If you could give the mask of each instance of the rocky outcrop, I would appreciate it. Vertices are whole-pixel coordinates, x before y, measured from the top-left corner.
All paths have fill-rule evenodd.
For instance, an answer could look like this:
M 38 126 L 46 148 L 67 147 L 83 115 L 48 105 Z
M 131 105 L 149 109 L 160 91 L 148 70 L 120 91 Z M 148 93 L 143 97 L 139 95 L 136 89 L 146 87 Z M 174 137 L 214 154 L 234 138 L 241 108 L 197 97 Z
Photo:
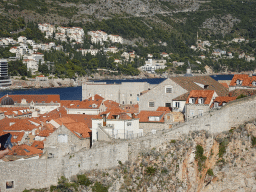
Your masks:
M 191 132 L 188 136 L 184 136 L 177 140 L 172 140 L 158 148 L 154 148 L 148 151 L 142 152 L 135 162 L 120 162 L 118 168 L 102 171 L 94 171 L 85 173 L 90 180 L 94 182 L 98 181 L 105 186 L 109 186 L 109 191 L 181 191 L 199 191 L 211 192 L 226 191 L 256 191 L 256 185 L 255 174 L 256 167 L 255 163 L 256 157 L 255 155 L 256 151 L 254 137 L 256 133 L 256 127 L 252 122 L 232 129 L 228 132 L 225 132 L 218 135 L 211 135 L 204 131 L 198 132 Z M 90 187 L 81 188 L 89 190 Z

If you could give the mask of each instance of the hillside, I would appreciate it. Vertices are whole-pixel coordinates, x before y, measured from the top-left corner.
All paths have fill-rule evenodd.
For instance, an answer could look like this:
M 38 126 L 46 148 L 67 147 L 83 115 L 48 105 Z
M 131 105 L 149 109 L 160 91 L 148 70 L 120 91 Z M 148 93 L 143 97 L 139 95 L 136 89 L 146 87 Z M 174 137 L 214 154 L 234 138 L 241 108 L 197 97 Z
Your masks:
M 216 191 L 252 191 L 256 190 L 255 167 L 256 126 L 252 123 L 248 123 L 217 135 L 212 135 L 204 131 L 198 132 L 191 132 L 188 136 L 184 136 L 176 140 L 172 140 L 158 148 L 151 149 L 140 154 L 135 162 L 119 162 L 118 168 L 102 171 L 90 171 L 73 177 L 71 183 L 63 177 L 59 180 L 59 186 L 51 186 L 51 191 L 107 191 L 166 191 Z M 50 189 L 40 189 L 47 192 Z
M 1 31 L 11 32 L 25 27 L 24 23 L 30 22 L 41 23 L 47 22 L 54 24 L 81 26 L 86 30 L 95 30 L 100 29 L 110 33 L 115 33 L 121 35 L 126 38 L 142 37 L 148 40 L 155 40 L 170 41 L 174 38 L 178 38 L 188 44 L 194 43 L 197 31 L 199 32 L 199 36 L 203 38 L 219 38 L 242 35 L 251 38 L 255 38 L 255 16 L 254 11 L 256 8 L 256 0 L 236 1 L 224 0 L 198 1 L 179 3 L 179 1 L 164 1 L 140 0 L 136 1 L 132 0 L 127 1 L 115 0 L 107 0 L 103 1 L 99 0 L 36 0 L 32 1 L 26 0 L 0 0 L 1 19 L 6 22 L 2 22 L 0 27 Z M 12 25 L 5 25 L 10 22 Z

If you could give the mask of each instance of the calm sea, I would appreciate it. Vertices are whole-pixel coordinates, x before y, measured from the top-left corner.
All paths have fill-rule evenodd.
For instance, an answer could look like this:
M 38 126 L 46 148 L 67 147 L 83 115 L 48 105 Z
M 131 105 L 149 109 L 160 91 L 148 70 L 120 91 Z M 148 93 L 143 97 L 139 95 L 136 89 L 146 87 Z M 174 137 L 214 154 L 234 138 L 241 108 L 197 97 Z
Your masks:
M 8 90 L 0 90 L 0 98 L 6 94 L 13 95 L 24 94 L 22 95 L 31 94 L 35 95 L 40 94 L 59 94 L 61 100 L 82 100 L 82 86 L 79 86 L 77 87 L 56 88 L 52 88 L 36 89 L 26 89 Z
M 34 89 L 27 89 L 7 90 L 0 90 L 0 98 L 5 95 L 7 94 L 11 95 L 24 94 L 22 95 L 31 94 L 35 94 L 33 95 L 40 94 L 59 94 L 61 100 L 82 100 L 82 86 L 77 86 L 79 87 L 56 88 Z M 151 84 L 158 84 L 164 81 L 166 79 L 164 78 L 154 78 L 152 79 L 136 79 L 108 80 L 97 80 L 94 82 L 106 82 L 107 84 L 111 84 L 115 83 L 118 84 L 122 82 L 147 82 Z M 216 75 L 214 76 L 210 76 L 216 80 L 231 80 L 233 76 L 234 75 Z

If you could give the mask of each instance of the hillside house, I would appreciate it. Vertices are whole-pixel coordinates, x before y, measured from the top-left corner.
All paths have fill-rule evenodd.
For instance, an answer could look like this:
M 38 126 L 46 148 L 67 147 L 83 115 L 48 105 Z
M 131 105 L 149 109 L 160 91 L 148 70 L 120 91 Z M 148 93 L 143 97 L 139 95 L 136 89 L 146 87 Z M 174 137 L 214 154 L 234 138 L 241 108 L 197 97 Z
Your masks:
M 232 79 L 229 86 L 229 91 L 235 90 L 236 89 L 256 89 L 256 76 L 250 76 L 247 74 L 235 74 Z
M 196 116 L 201 116 L 205 113 L 210 110 L 210 107 L 214 100 L 218 95 L 217 94 L 214 90 L 194 90 L 190 91 L 189 95 L 186 101 L 185 110 L 185 117 L 187 120 L 190 119 L 194 118 Z
M 218 109 L 219 109 L 227 104 L 228 102 L 236 100 L 237 97 L 233 97 L 226 96 L 222 97 L 216 97 L 213 102 L 211 106 L 211 108 Z
M 182 77 L 172 77 L 167 79 L 161 83 L 147 91 L 143 93 L 139 96 L 139 100 L 140 110 L 155 111 L 158 107 L 162 106 L 171 107 L 175 107 L 176 105 L 173 101 L 175 98 L 193 90 L 215 90 L 219 97 L 220 96 L 226 96 L 228 93 L 228 89 L 215 80 L 208 76 L 186 76 Z M 182 106 L 181 104 L 180 102 L 180 106 Z

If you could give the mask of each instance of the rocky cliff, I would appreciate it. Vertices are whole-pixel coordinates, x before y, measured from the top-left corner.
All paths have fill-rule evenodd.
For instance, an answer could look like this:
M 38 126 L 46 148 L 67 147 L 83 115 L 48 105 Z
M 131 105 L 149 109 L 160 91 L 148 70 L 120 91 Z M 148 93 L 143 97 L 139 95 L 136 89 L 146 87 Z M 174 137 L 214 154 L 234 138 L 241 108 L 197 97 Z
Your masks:
M 193 132 L 176 140 L 171 140 L 160 147 L 145 151 L 139 155 L 136 161 L 132 162 L 119 162 L 119 166 L 114 169 L 81 173 L 83 177 L 81 175 L 75 176 L 69 181 L 64 178 L 60 179 L 59 186 L 52 186 L 51 189 L 57 189 L 61 191 L 65 189 L 82 191 L 150 191 L 154 192 L 161 191 L 176 191 L 180 192 L 187 191 L 207 192 L 213 191 L 217 192 L 240 191 L 256 191 L 256 167 L 255 163 L 256 157 L 256 129 L 255 122 L 249 122 L 217 135 L 212 135 L 205 131 Z

